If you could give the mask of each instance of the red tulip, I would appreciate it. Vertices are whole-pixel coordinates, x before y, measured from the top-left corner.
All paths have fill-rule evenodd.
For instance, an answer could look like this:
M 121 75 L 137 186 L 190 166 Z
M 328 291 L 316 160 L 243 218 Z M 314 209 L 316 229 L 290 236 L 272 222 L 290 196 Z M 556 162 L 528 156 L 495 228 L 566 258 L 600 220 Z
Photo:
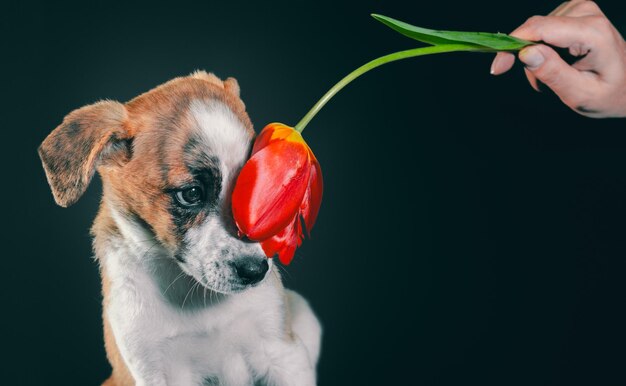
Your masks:
M 254 144 L 251 157 L 243 167 L 236 183 L 232 196 L 232 209 L 235 222 L 241 234 L 260 243 L 266 255 L 272 258 L 276 253 L 283 264 L 289 264 L 293 258 L 296 248 L 300 246 L 303 238 L 303 224 L 308 234 L 315 222 L 321 204 L 323 185 L 321 169 L 319 163 L 299 132 L 288 126 L 278 123 L 273 123 L 266 126 L 257 137 Z

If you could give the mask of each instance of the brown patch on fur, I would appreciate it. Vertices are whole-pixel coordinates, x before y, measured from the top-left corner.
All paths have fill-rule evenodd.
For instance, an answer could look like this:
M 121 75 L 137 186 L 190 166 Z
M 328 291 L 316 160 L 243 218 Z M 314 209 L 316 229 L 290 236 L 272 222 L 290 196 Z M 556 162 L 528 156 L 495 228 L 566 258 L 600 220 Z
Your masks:
M 198 72 L 190 77 L 177 78 L 135 98 L 126 104 L 128 115 L 127 126 L 133 137 L 133 158 L 121 168 L 104 166 L 99 169 L 105 185 L 111 186 L 111 191 L 107 198 L 114 201 L 115 208 L 123 208 L 128 214 L 137 215 L 148 223 L 161 242 L 173 250 L 179 241 L 178 236 L 173 231 L 175 227 L 168 212 L 171 198 L 162 192 L 166 189 L 176 187 L 191 181 L 191 176 L 184 163 L 184 148 L 196 127 L 187 113 L 190 102 L 194 100 L 203 100 L 209 103 L 216 101 L 225 104 L 237 115 L 251 136 L 254 132 L 244 106 L 237 95 L 226 90 L 233 89 L 233 82 L 228 82 L 228 87 L 214 75 Z
M 211 73 L 207 73 L 204 71 L 196 71 L 190 75 L 190 77 L 207 81 L 225 89 L 228 92 L 238 97 L 240 96 L 240 88 L 236 79 L 231 77 L 230 77 L 223 81 L 213 74 Z

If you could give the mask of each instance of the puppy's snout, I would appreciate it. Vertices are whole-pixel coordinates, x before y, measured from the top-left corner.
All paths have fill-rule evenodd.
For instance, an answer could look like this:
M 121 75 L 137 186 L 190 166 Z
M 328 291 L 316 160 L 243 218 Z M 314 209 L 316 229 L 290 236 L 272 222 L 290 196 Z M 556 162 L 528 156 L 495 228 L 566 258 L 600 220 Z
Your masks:
M 266 258 L 260 259 L 257 257 L 244 257 L 232 263 L 237 274 L 244 284 L 253 284 L 257 283 L 263 279 L 269 268 L 269 265 Z

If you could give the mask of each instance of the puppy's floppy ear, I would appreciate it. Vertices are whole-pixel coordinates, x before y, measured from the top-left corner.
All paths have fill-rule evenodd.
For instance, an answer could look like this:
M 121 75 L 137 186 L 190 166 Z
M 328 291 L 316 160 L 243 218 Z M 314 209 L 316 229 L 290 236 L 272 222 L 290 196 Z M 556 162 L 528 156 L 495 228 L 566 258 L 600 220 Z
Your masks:
M 112 101 L 103 101 L 80 108 L 67 115 L 61 124 L 43 141 L 38 150 L 49 183 L 56 202 L 63 207 L 69 206 L 76 202 L 84 192 L 92 178 L 98 165 L 118 150 L 120 144 L 126 145 L 130 136 L 125 127 L 127 112 L 123 104 Z

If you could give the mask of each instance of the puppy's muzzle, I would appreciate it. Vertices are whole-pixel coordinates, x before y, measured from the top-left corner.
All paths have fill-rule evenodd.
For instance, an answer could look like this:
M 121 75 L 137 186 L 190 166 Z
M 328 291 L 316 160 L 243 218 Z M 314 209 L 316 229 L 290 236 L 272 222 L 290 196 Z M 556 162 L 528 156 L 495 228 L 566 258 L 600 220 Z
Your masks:
M 250 257 L 243 257 L 231 263 L 242 284 L 247 285 L 255 284 L 261 281 L 265 276 L 269 268 L 268 262 L 266 258 Z

